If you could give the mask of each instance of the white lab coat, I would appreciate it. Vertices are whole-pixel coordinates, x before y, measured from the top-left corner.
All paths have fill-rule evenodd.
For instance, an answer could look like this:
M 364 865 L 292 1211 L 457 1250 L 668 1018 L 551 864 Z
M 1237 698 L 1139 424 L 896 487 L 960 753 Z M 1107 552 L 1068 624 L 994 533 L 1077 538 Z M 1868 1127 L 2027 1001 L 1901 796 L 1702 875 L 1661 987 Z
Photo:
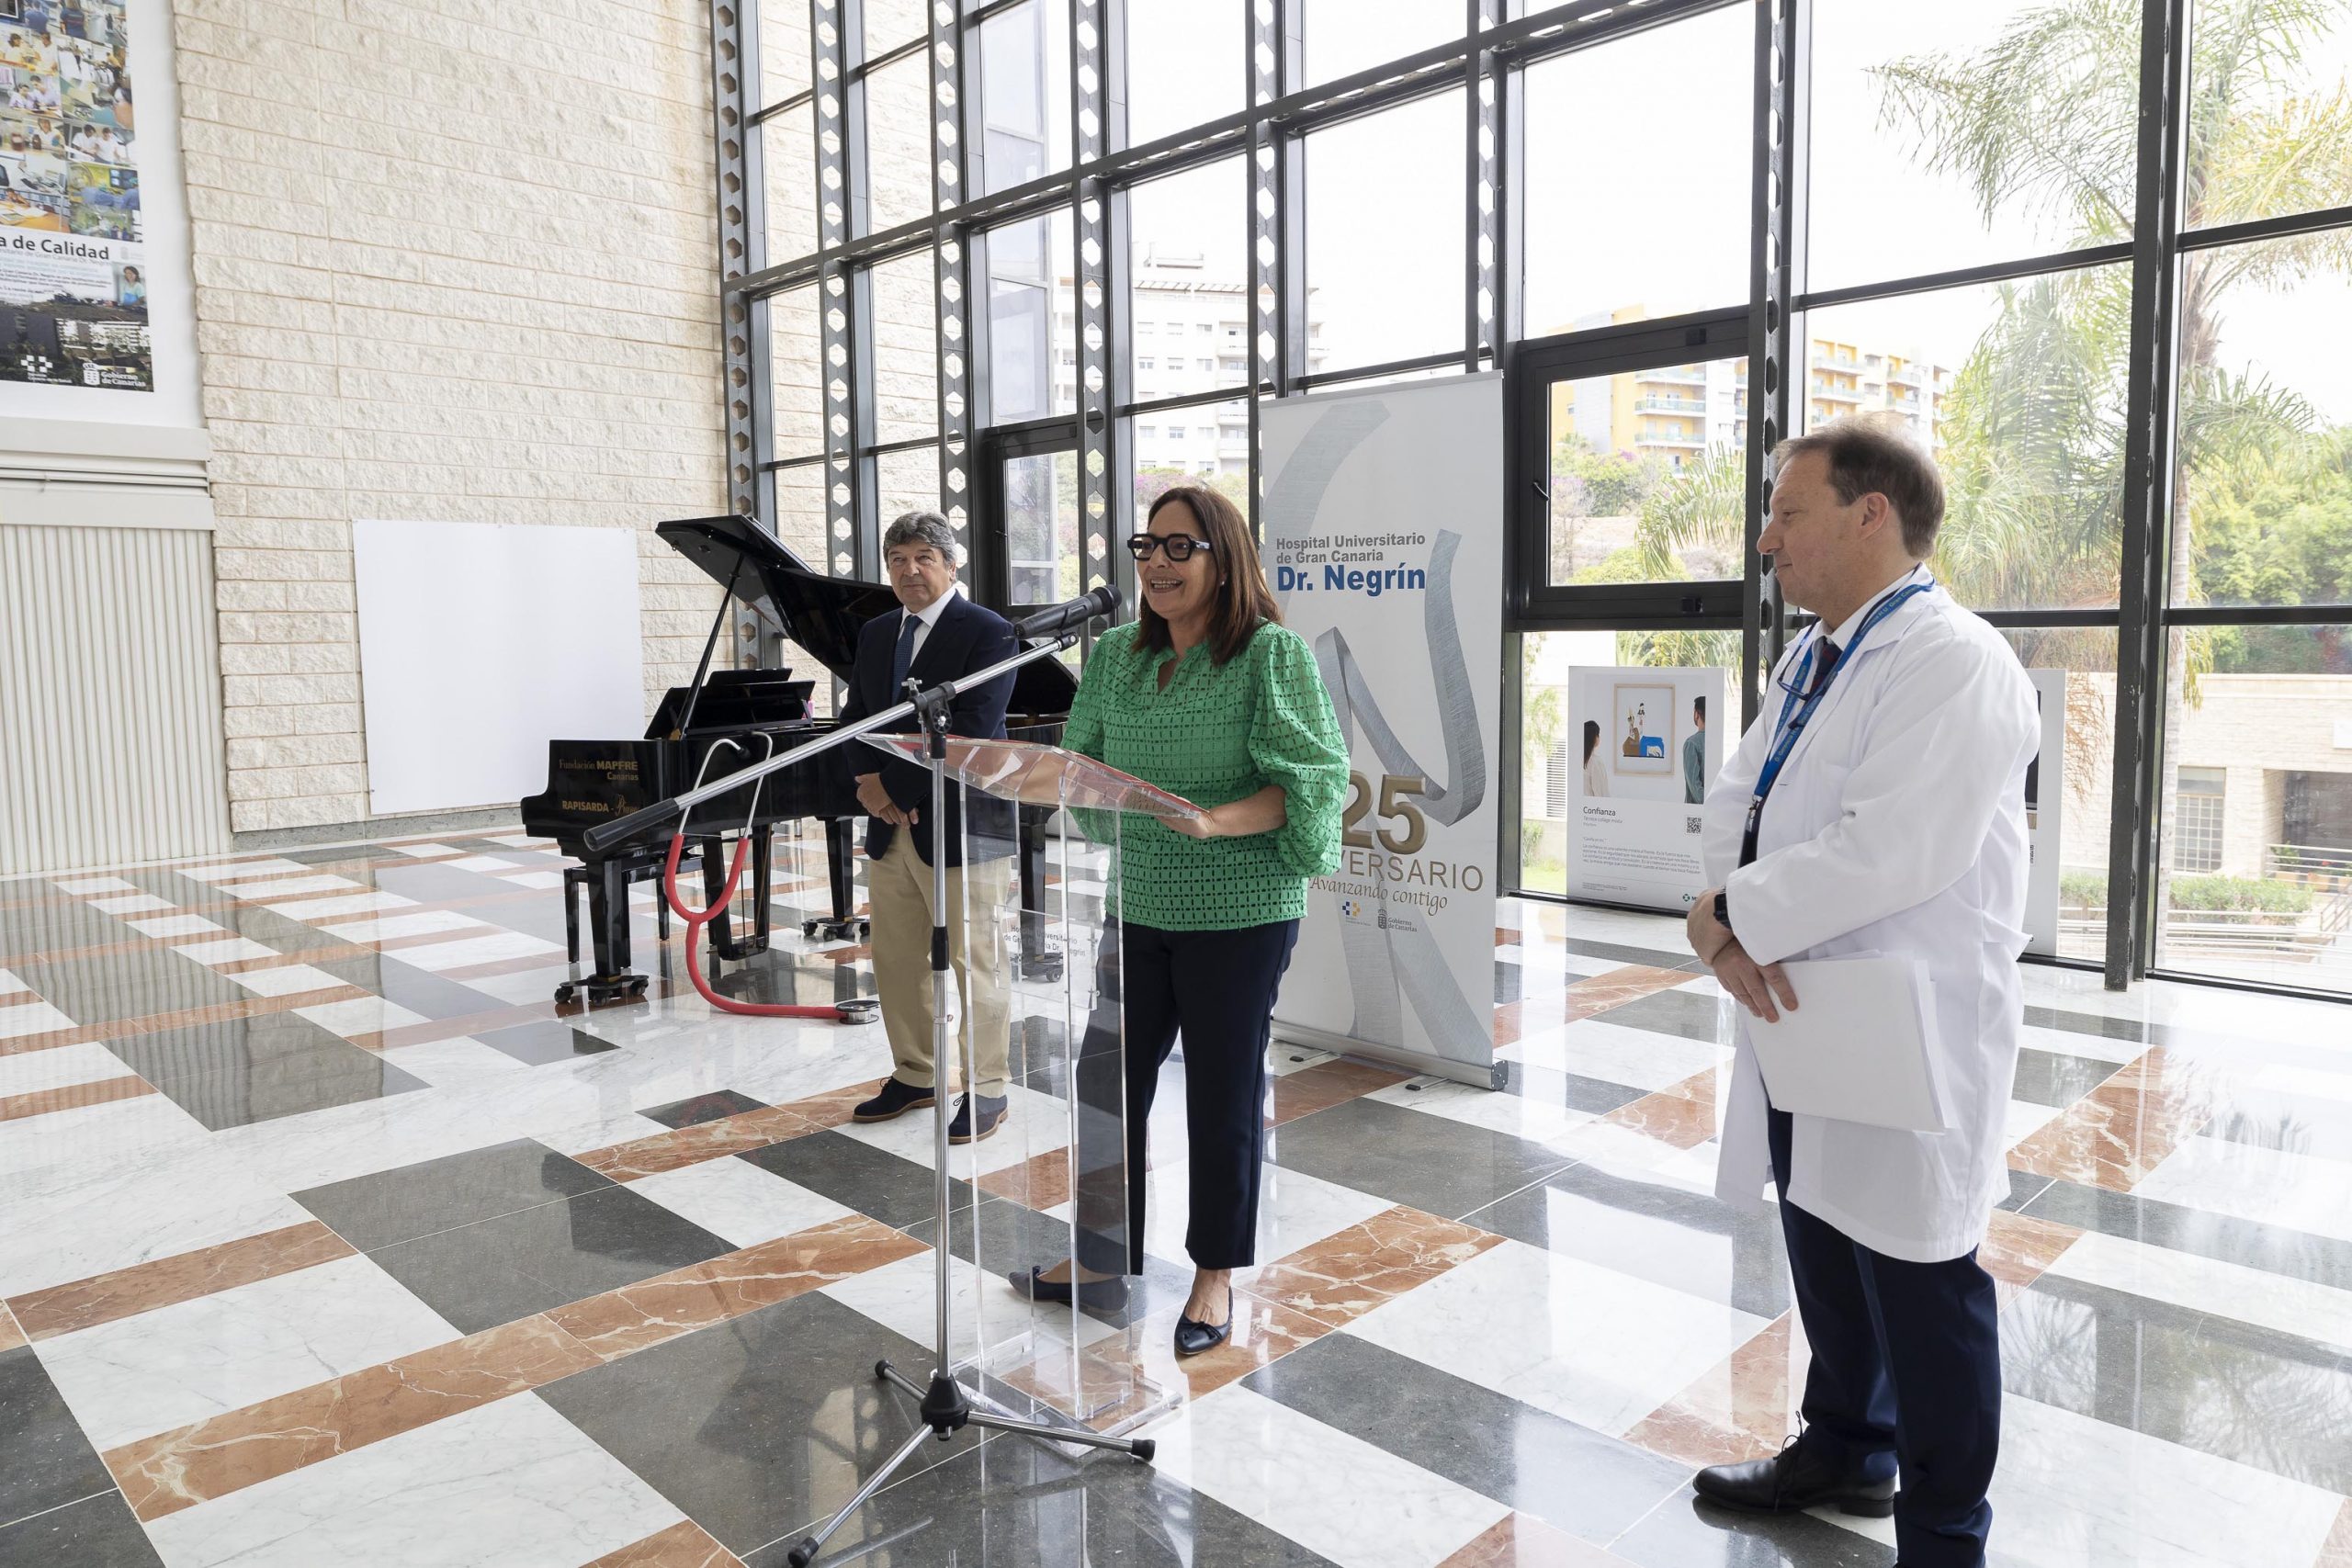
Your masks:
M 1788 1199 L 1875 1252 L 1926 1263 L 1963 1256 L 1982 1240 L 1992 1207 L 2008 1192 L 2004 1127 L 2022 1021 L 2018 977 L 2029 866 L 2022 778 L 2039 743 L 2036 696 L 2014 653 L 1996 631 L 1937 588 L 1906 603 L 1877 626 L 1844 666 L 1789 758 L 1762 813 L 1756 862 L 1738 867 L 1744 819 L 1784 701 L 1777 685 L 1706 797 L 1702 842 L 1709 885 L 1725 886 L 1733 931 L 1758 963 L 1873 952 L 1924 960 L 1934 981 L 1941 1080 L 1953 1127 L 1930 1134 L 1803 1115 L 1794 1117 Z M 1725 1201 L 1758 1207 L 1770 1182 L 1766 1096 L 1741 1009 L 1716 1187 Z M 1811 635 L 1791 645 L 1781 669 L 1793 671 Z M 1834 634 L 1844 648 L 1862 612 Z

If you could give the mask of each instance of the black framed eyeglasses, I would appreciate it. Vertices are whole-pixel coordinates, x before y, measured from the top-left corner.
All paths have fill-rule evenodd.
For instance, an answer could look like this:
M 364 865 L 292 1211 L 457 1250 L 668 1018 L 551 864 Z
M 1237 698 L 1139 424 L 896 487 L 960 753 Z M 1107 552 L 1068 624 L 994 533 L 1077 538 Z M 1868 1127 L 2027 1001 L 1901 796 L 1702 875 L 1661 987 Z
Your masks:
M 1156 550 L 1163 550 L 1170 561 L 1180 564 L 1189 560 L 1196 551 L 1214 551 L 1213 541 L 1186 535 L 1158 536 L 1145 531 L 1132 536 L 1125 542 L 1129 552 L 1138 563 L 1148 560 Z
M 1825 638 L 1816 637 L 1810 649 L 1799 657 L 1788 660 L 1774 682 L 1775 686 L 1789 696 L 1803 700 L 1818 682 L 1817 667 L 1820 661 L 1820 644 Z

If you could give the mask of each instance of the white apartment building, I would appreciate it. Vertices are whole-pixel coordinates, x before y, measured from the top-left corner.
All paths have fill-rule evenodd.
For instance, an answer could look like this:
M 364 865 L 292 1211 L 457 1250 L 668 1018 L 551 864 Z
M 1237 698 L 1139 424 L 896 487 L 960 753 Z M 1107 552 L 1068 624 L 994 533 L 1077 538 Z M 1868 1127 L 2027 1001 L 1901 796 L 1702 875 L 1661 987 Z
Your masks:
M 1129 328 L 1132 368 L 1127 400 L 1144 403 L 1248 385 L 1250 314 L 1246 283 L 1210 270 L 1199 255 L 1180 255 L 1139 247 L 1133 267 Z M 1180 470 L 1198 477 L 1247 476 L 1250 465 L 1248 401 L 1243 399 L 1143 414 L 1135 420 L 1132 439 L 1136 470 Z M 1075 323 L 1066 312 L 1057 325 L 1055 407 L 1076 405 Z M 1310 317 L 1307 327 L 1309 373 L 1321 367 L 1320 322 Z
M 1743 446 L 1747 438 L 1748 377 L 1745 356 L 1654 368 L 1561 383 L 1553 395 L 1555 435 L 1573 430 L 1593 451 L 1630 453 L 1657 459 L 1677 471 L 1711 450 Z M 1895 350 L 1815 333 L 1809 340 L 1805 388 L 1807 429 L 1844 417 L 1863 415 L 1901 427 L 1932 449 L 1939 451 L 1953 370 L 1912 349 Z M 1633 306 L 1577 320 L 1562 330 L 1584 330 L 1650 319 L 1645 307 Z

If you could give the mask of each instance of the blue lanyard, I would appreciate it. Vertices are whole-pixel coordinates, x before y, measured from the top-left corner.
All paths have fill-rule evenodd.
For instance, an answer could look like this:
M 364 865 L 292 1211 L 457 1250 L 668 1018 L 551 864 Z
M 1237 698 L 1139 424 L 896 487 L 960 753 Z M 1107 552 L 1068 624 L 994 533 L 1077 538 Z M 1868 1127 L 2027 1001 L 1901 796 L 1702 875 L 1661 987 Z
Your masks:
M 1777 728 L 1777 739 L 1759 773 L 1746 821 L 1742 864 L 1751 859 L 1762 808 L 1792 750 L 1839 672 L 1850 664 L 1871 631 L 1910 599 L 1930 591 L 1936 584 L 1931 580 L 1910 583 L 1881 599 L 1862 621 L 1839 659 L 1817 684 L 1811 682 L 1811 673 L 1825 634 L 1816 636 L 1806 650 L 1798 684 L 1807 689 L 1802 698 L 1792 692 L 1785 697 Z

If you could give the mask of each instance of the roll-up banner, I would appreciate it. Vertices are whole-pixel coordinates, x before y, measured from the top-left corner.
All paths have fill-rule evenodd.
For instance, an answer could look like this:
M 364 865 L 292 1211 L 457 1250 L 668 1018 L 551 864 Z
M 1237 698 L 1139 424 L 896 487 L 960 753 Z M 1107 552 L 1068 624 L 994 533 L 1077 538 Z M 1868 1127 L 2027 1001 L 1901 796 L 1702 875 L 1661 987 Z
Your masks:
M 1288 1040 L 1367 1055 L 1481 1085 L 1492 1083 L 1498 807 L 1495 791 L 1502 668 L 1503 405 L 1499 378 L 1486 375 L 1281 400 L 1261 413 L 1265 564 L 1286 623 L 1313 647 L 1351 751 L 1352 774 L 1339 870 L 1311 884 L 1307 916 L 1275 1010 L 1275 1031 Z
M 1584 667 L 1570 670 L 1563 743 L 1570 807 L 1564 826 L 1567 895 L 1574 897 L 1681 913 L 1706 889 L 1700 821 L 1706 791 L 1724 764 L 1724 736 L 1737 737 L 1736 717 L 1725 710 L 1725 671 L 1702 668 Z
M 2028 669 L 2039 703 L 2041 747 L 2026 780 L 2026 809 L 2030 859 L 2026 925 L 2029 935 L 2027 953 L 2052 957 L 2058 953 L 2063 814 L 2064 794 L 2067 673 L 2062 669 Z

